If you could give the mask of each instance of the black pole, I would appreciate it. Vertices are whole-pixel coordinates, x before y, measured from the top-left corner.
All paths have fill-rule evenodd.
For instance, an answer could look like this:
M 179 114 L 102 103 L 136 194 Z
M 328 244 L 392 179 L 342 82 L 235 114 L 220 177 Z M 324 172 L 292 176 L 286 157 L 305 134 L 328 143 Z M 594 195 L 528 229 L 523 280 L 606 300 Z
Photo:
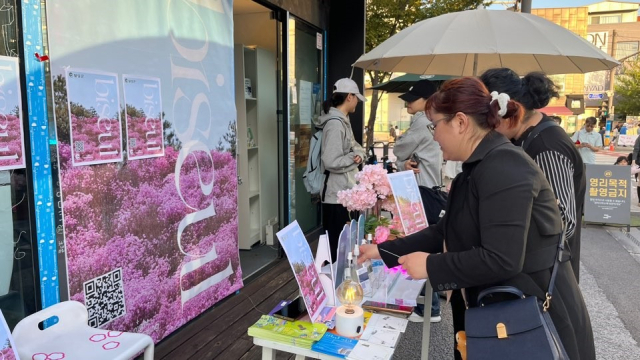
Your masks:
M 532 1 L 533 0 L 522 0 L 521 3 L 521 12 L 524 13 L 531 13 Z

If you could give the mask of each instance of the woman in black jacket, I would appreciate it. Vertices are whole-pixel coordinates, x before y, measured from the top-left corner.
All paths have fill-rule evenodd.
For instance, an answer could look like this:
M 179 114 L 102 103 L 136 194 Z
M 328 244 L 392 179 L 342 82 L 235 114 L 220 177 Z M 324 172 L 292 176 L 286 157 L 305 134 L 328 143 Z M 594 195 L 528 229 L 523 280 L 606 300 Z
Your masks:
M 541 168 L 559 202 L 561 214 L 566 225 L 566 235 L 571 255 L 571 262 L 577 282 L 579 282 L 580 244 L 582 217 L 586 186 L 585 172 L 582 158 L 571 139 L 560 126 L 546 126 L 553 123 L 553 119 L 537 110 L 548 105 L 552 97 L 559 97 L 554 82 L 542 73 L 536 72 L 528 74 L 522 79 L 513 71 L 507 68 L 488 69 L 480 78 L 490 92 L 495 91 L 508 94 L 511 98 L 525 107 L 525 115 L 520 121 L 508 124 L 504 122 L 496 130 L 511 140 L 515 145 L 523 147 L 525 151 Z
M 359 260 L 381 258 L 388 267 L 402 265 L 412 277 L 419 279 L 429 278 L 434 290 L 453 290 L 451 300 L 455 333 L 464 329 L 464 316 L 466 307 L 475 307 L 478 293 L 488 287 L 500 285 L 516 286 L 526 294 L 544 299 L 555 258 L 559 235 L 562 231 L 562 222 L 554 194 L 539 167 L 519 148 L 512 145 L 508 139 L 494 130 L 503 121 L 518 122 L 522 115 L 521 106 L 503 94 L 492 96 L 478 79 L 462 78 L 445 83 L 442 89 L 428 100 L 427 109 L 435 139 L 442 148 L 446 160 L 463 161 L 463 172 L 454 179 L 444 218 L 436 225 L 404 238 L 377 245 L 362 245 Z M 596 359 L 589 316 L 569 262 L 565 260 L 559 267 L 554 294 L 549 311 L 571 360 L 587 360 Z M 460 359 L 460 354 L 456 351 L 456 359 Z

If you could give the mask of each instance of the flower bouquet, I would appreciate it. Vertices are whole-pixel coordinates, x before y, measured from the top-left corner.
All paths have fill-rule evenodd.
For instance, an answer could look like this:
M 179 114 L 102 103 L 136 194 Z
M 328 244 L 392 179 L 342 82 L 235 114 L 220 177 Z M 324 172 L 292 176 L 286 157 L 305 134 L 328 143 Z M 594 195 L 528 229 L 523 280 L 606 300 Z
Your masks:
M 387 171 L 380 165 L 365 165 L 361 171 L 355 176 L 357 183 L 353 188 L 337 192 L 338 202 L 350 211 L 354 211 L 367 212 L 368 214 L 365 225 L 365 232 L 368 234 L 373 234 L 377 244 L 388 240 L 390 236 L 401 236 L 400 231 L 396 230 L 403 228 L 397 226 L 396 222 L 397 216 L 392 220 L 381 215 L 383 209 L 397 215 L 397 211 L 390 184 L 387 177 Z

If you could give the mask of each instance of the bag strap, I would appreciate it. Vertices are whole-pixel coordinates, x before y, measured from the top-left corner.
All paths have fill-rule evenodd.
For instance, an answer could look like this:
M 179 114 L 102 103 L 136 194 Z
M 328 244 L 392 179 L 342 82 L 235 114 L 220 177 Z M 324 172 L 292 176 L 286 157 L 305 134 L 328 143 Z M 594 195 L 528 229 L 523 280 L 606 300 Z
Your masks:
M 544 130 L 550 127 L 556 126 L 560 126 L 553 121 L 549 120 L 538 124 L 527 137 L 523 142 L 521 146 L 525 151 L 537 136 Z
M 545 296 L 545 300 L 543 306 L 544 311 L 547 311 L 550 306 L 550 302 L 552 298 L 553 294 L 554 286 L 560 262 L 561 263 L 565 247 L 566 233 L 566 226 L 563 222 L 562 231 L 560 235 L 560 240 L 558 245 L 558 249 L 556 257 L 554 263 L 551 276 L 549 283 L 547 292 Z

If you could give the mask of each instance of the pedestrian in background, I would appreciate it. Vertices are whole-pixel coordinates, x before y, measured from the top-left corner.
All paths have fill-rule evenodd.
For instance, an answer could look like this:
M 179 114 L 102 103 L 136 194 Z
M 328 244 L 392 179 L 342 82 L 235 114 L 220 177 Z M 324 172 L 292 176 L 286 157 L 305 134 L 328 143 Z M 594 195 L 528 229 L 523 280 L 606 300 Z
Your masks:
M 330 249 L 333 261 L 336 259 L 339 236 L 344 226 L 350 219 L 350 215 L 347 209 L 338 202 L 337 197 L 338 191 L 350 189 L 356 184 L 355 176 L 358 172 L 358 165 L 362 163 L 365 157 L 365 152 L 361 145 L 355 140 L 348 114 L 355 112 L 358 103 L 366 100 L 360 93 L 357 85 L 352 79 L 344 78 L 336 81 L 332 97 L 323 103 L 323 113 L 318 119 L 316 127 L 323 130 L 321 150 L 321 160 L 325 169 L 325 180 L 321 194 L 323 227 L 329 234 Z
M 575 143 L 575 147 L 579 150 L 581 156 L 585 164 L 595 164 L 596 160 L 595 153 L 600 151 L 603 146 L 602 138 L 600 134 L 594 131 L 597 121 L 596 117 L 588 117 L 585 121 L 584 127 L 573 135 L 572 139 Z
M 376 245 L 361 245 L 359 263 L 369 259 L 382 259 L 389 268 L 400 264 L 414 280 L 427 278 L 436 290 L 452 290 L 451 300 L 454 334 L 465 329 L 465 309 L 479 306 L 477 299 L 480 292 L 492 286 L 514 286 L 528 295 L 544 300 L 563 227 L 555 196 L 545 176 L 535 162 L 495 129 L 505 124 L 520 124 L 523 111 L 517 102 L 505 99 L 506 94 L 491 95 L 477 78 L 462 78 L 447 82 L 427 103 L 427 113 L 432 122 L 435 140 L 440 144 L 445 159 L 463 161 L 463 173 L 455 178 L 445 215 L 439 223 L 406 237 Z M 569 262 L 564 260 L 558 265 L 555 289 L 549 312 L 564 347 L 572 360 L 595 360 L 594 339 L 586 306 Z M 494 296 L 493 301 L 506 300 L 500 296 Z M 455 359 L 461 359 L 460 353 L 455 351 Z
M 437 91 L 437 86 L 429 80 L 420 80 L 414 84 L 410 90 L 398 97 L 407 103 L 407 112 L 412 116 L 409 127 L 403 134 L 398 137 L 394 146 L 394 154 L 397 158 L 396 166 L 400 170 L 412 170 L 415 174 L 418 185 L 430 188 L 441 185 L 442 181 L 442 152 L 437 142 L 433 138 L 433 134 L 427 129 L 431 122 L 427 117 L 424 111 L 427 99 Z M 440 302 L 436 292 L 432 292 L 432 300 L 430 322 L 435 323 L 441 321 Z M 413 322 L 424 322 L 424 306 L 419 304 L 408 319 Z
M 494 91 L 506 93 L 514 100 L 522 104 L 525 109 L 525 115 L 518 123 L 501 125 L 497 130 L 511 140 L 515 145 L 523 147 L 525 151 L 541 168 L 551 186 L 559 203 L 560 211 L 566 226 L 566 236 L 571 252 L 571 263 L 577 280 L 579 281 L 580 257 L 580 244 L 582 217 L 586 186 L 584 166 L 582 159 L 572 141 L 563 129 L 558 126 L 551 126 L 554 120 L 537 110 L 547 106 L 551 99 L 559 96 L 555 85 L 552 80 L 542 73 L 534 72 L 527 75 L 522 79 L 513 71 L 507 68 L 488 69 L 480 78 L 490 91 Z M 532 136 L 532 134 L 543 128 L 543 130 Z

